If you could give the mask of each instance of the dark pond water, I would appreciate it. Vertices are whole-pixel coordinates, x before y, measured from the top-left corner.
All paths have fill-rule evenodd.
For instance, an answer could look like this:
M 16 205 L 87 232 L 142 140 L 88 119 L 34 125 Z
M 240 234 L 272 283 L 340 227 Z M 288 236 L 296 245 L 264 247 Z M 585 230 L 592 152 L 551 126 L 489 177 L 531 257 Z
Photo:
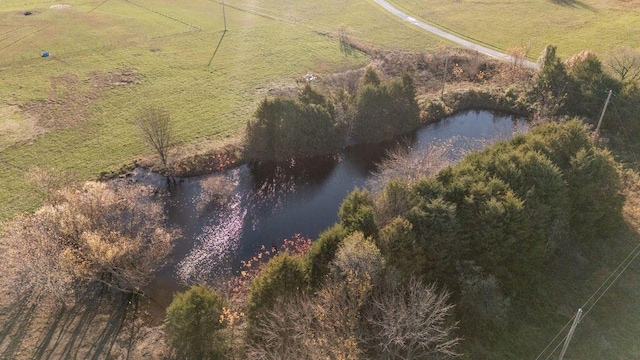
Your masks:
M 173 292 L 184 290 L 189 284 L 205 282 L 214 284 L 229 278 L 239 267 L 241 260 L 251 258 L 264 247 L 280 246 L 285 238 L 291 238 L 296 234 L 313 239 L 338 220 L 337 213 L 342 200 L 356 187 L 365 187 L 387 152 L 399 142 L 393 142 L 350 149 L 334 156 L 285 163 L 254 166 L 245 165 L 221 174 L 180 180 L 167 202 L 170 221 L 182 229 L 184 237 L 177 245 L 173 255 L 174 263 L 158 276 L 147 291 L 152 300 L 161 310 L 170 303 Z M 509 138 L 527 127 L 523 120 L 484 111 L 460 113 L 420 130 L 402 140 L 412 146 L 414 153 L 431 146 L 448 146 L 447 155 L 454 161 L 467 151 L 477 149 L 497 140 Z M 135 179 L 162 187 L 166 184 L 163 177 L 139 171 Z M 225 196 L 216 198 L 209 195 L 211 187 L 224 190 Z

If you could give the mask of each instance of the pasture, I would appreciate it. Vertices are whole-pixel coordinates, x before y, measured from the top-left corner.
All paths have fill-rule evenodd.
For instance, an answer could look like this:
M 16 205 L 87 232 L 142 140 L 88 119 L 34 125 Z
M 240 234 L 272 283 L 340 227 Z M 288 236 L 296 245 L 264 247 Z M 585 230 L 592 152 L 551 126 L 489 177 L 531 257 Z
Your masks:
M 63 2 L 40 0 L 3 0 L 0 4 L 0 201 L 0 220 L 35 209 L 42 200 L 43 191 L 25 179 L 36 169 L 41 169 L 67 181 L 80 181 L 97 178 L 102 171 L 117 171 L 121 166 L 154 155 L 143 143 L 131 119 L 144 107 L 160 106 L 170 111 L 175 122 L 176 156 L 194 153 L 241 139 L 243 129 L 256 104 L 273 89 L 292 87 L 307 73 L 321 75 L 365 66 L 370 61 L 363 52 L 342 52 L 338 38 L 339 28 L 344 28 L 354 41 L 377 48 L 424 51 L 446 45 L 439 39 L 425 34 L 385 13 L 372 2 L 324 0 L 311 3 L 288 0 L 276 2 L 249 0 L 227 0 L 225 8 L 227 30 L 225 34 L 221 2 L 206 0 L 192 0 L 178 3 L 170 0 L 71 0 Z M 47 51 L 50 57 L 40 56 Z
M 528 57 L 534 61 L 547 44 L 554 44 L 558 46 L 558 54 L 564 59 L 582 50 L 592 50 L 602 56 L 619 46 L 626 45 L 633 47 L 640 47 L 640 0 L 536 0 L 532 1 L 488 0 L 469 1 L 465 0 L 392 0 L 394 5 L 415 17 L 475 42 L 503 51 L 513 47 L 526 47 L 530 49 Z

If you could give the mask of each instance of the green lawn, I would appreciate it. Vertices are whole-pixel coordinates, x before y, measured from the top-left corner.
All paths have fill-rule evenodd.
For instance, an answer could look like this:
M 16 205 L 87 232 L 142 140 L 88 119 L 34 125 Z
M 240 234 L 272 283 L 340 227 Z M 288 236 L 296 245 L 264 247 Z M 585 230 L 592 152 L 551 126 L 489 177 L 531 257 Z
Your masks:
M 37 208 L 43 195 L 25 181 L 25 174 L 36 166 L 80 180 L 96 178 L 103 171 L 118 170 L 122 165 L 153 154 L 141 141 L 130 119 L 143 107 L 159 105 L 170 110 L 176 122 L 176 138 L 184 149 L 203 149 L 237 139 L 258 102 L 272 88 L 295 85 L 295 80 L 308 72 L 320 74 L 361 67 L 370 61 L 363 53 L 343 54 L 335 36 L 342 25 L 353 39 L 373 47 L 418 50 L 429 50 L 445 44 L 439 39 L 425 34 L 385 13 L 372 2 L 324 0 L 311 3 L 288 0 L 277 2 L 249 0 L 226 1 L 227 31 L 215 57 L 210 61 L 224 29 L 221 3 L 208 0 L 193 0 L 181 2 L 170 0 L 72 0 L 63 2 L 68 8 L 51 8 L 57 1 L 1 0 L 0 5 L 0 189 L 0 220 Z M 137 73 L 137 85 L 93 86 L 92 78 L 131 68 Z M 46 116 L 52 114 L 67 127 L 43 127 L 37 116 L 26 108 L 36 108 Z M 52 83 L 56 83 L 57 102 L 45 102 L 52 99 Z M 45 51 L 51 54 L 47 59 L 39 56 Z
M 391 3 L 418 18 L 477 42 L 481 42 L 499 50 L 503 50 L 517 46 L 530 47 L 530 57 L 535 60 L 546 45 L 551 43 L 558 46 L 558 53 L 563 59 L 583 50 L 591 50 L 603 55 L 622 44 L 640 48 L 640 0 L 537 0 L 531 1 L 515 0 L 479 0 L 475 1 L 459 0 L 390 0 Z

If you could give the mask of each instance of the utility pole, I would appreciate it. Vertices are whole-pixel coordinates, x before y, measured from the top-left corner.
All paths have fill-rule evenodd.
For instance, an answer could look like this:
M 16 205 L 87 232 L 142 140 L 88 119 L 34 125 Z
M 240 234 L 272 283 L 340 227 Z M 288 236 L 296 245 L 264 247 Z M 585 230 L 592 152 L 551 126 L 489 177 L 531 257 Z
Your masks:
M 565 342 L 559 357 L 559 360 L 563 360 L 564 355 L 568 347 L 569 343 L 580 320 L 582 316 L 582 309 L 580 308 L 577 313 L 573 323 L 566 338 Z
M 444 72 L 443 77 L 443 82 L 441 94 L 441 99 L 445 98 L 444 97 L 444 92 L 446 80 L 447 70 L 449 57 L 448 56 L 448 51 L 446 51 L 445 64 Z
M 225 12 L 225 5 L 224 0 L 222 0 L 222 7 L 224 23 L 224 32 L 227 32 L 226 15 Z
M 608 96 L 605 102 L 604 107 L 600 116 L 594 136 L 595 136 L 596 139 L 599 135 L 599 132 L 603 118 L 609 102 L 612 95 L 612 90 L 609 90 Z

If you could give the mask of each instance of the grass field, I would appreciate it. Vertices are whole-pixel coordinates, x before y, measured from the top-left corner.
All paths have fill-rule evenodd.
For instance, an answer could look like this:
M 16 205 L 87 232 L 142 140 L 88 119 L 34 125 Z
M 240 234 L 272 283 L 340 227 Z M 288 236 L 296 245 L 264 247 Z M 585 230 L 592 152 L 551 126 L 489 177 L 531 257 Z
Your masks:
M 338 28 L 344 26 L 354 40 L 373 47 L 418 50 L 425 50 L 443 46 L 443 42 L 407 25 L 385 13 L 372 2 L 324 0 L 311 3 L 288 0 L 273 2 L 250 0 L 231 0 L 226 2 L 227 32 L 220 43 L 224 27 L 221 3 L 208 0 L 192 0 L 178 3 L 168 0 L 72 0 L 63 2 L 71 7 L 59 8 L 57 1 L 1 0 L 0 5 L 0 164 L 0 220 L 34 209 L 41 202 L 42 192 L 25 181 L 25 175 L 35 167 L 78 180 L 97 178 L 101 171 L 118 170 L 122 165 L 152 154 L 142 143 L 131 121 L 137 111 L 148 106 L 161 106 L 171 111 L 176 123 L 175 136 L 183 153 L 202 150 L 238 139 L 257 102 L 273 88 L 295 86 L 295 80 L 308 72 L 316 74 L 330 73 L 363 66 L 370 60 L 362 53 L 343 54 L 337 39 Z M 40 58 L 42 52 L 50 52 L 50 57 Z M 213 60 L 212 55 L 219 42 L 220 46 Z
M 640 48 L 640 0 L 535 0 L 531 1 L 517 0 L 479 0 L 475 1 L 459 0 L 390 0 L 391 3 L 416 17 L 469 39 L 503 51 L 511 47 L 521 46 L 530 47 L 529 57 L 534 61 L 546 45 L 551 43 L 558 46 L 558 54 L 564 59 L 583 50 L 591 50 L 603 55 L 622 44 Z

